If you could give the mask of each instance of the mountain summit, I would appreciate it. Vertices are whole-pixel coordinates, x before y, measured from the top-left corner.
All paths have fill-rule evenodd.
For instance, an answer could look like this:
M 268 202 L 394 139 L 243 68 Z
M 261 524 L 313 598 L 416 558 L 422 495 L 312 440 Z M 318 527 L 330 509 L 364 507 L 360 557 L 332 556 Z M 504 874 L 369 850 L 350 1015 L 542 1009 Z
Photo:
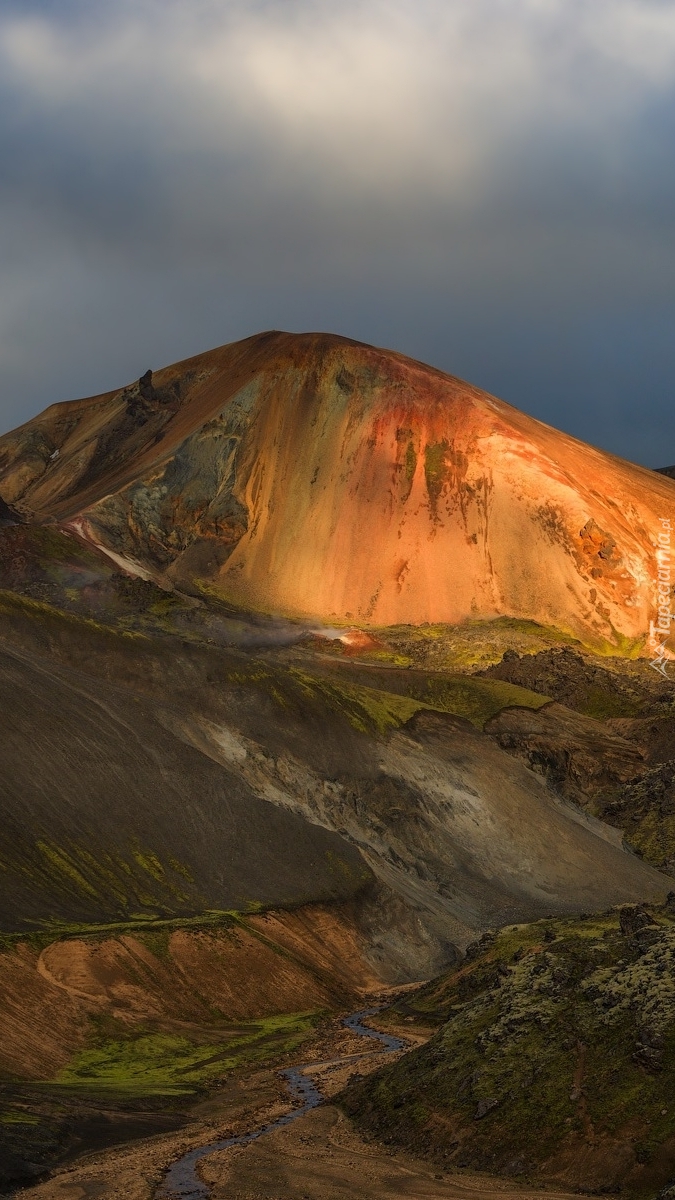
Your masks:
M 295 335 L 273 330 L 151 373 L 119 391 L 54 406 L 0 440 L 0 496 L 29 522 L 51 522 L 103 548 L 128 572 L 195 593 L 205 588 L 242 607 L 330 621 L 377 625 L 459 622 L 466 618 L 518 617 L 557 627 L 596 645 L 643 637 L 654 614 L 655 548 L 662 519 L 675 520 L 675 489 L 670 479 L 583 444 L 456 378 L 397 354 L 324 333 Z

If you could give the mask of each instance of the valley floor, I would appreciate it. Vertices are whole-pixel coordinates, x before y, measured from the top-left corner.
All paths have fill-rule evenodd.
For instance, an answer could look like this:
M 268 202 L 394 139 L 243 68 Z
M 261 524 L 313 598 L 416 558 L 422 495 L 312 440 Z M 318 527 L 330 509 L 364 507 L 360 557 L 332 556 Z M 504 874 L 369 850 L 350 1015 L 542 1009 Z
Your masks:
M 203 1160 L 199 1172 L 213 1200 L 345 1200 L 348 1196 L 370 1200 L 392 1200 L 406 1196 L 418 1200 L 489 1200 L 500 1195 L 526 1200 L 545 1193 L 474 1173 L 440 1174 L 436 1168 L 361 1137 L 352 1122 L 330 1101 L 289 1125 L 245 1146 L 215 1152 Z M 277 1070 L 266 1068 L 231 1080 L 193 1111 L 193 1121 L 187 1128 L 86 1156 L 54 1172 L 51 1178 L 35 1187 L 18 1191 L 15 1196 L 33 1200 L 152 1200 L 161 1193 L 165 1169 L 189 1149 L 272 1121 L 289 1107 Z M 303 1047 L 303 1060 L 317 1062 L 312 1072 L 328 1101 L 342 1089 L 356 1069 L 364 1075 L 386 1062 L 386 1056 L 376 1051 L 364 1054 L 363 1041 L 335 1022 L 309 1047 Z M 425 1030 L 405 1031 L 413 1045 L 423 1041 Z M 547 1200 L 560 1200 L 568 1194 L 546 1191 Z

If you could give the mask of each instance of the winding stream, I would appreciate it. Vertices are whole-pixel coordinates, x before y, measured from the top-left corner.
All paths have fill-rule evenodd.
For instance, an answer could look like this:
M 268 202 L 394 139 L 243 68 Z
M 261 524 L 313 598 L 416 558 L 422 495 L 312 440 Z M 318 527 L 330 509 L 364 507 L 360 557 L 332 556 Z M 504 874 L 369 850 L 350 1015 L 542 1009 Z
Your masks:
M 173 1163 L 167 1172 L 157 1196 L 163 1200 L 208 1200 L 211 1191 L 200 1179 L 197 1173 L 197 1164 L 205 1157 L 216 1151 L 247 1144 L 269 1133 L 288 1125 L 321 1103 L 323 1096 L 317 1085 L 308 1072 L 319 1064 L 309 1063 L 285 1069 L 279 1073 L 285 1080 L 292 1100 L 299 1105 L 272 1122 L 240 1135 L 207 1143 L 191 1150 Z M 377 1013 L 380 1008 L 371 1008 L 356 1012 L 343 1019 L 343 1023 L 351 1032 L 380 1042 L 387 1052 L 392 1052 L 405 1048 L 406 1044 L 402 1039 L 383 1033 L 364 1024 L 365 1019 Z M 339 1063 L 343 1059 L 337 1058 L 332 1062 Z M 333 1064 L 321 1063 L 322 1067 Z

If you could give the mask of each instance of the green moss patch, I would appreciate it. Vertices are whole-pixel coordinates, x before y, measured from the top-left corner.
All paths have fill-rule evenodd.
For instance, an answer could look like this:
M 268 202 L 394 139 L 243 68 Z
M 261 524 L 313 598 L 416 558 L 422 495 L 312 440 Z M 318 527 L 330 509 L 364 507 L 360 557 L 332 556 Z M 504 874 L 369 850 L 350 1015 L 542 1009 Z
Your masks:
M 581 643 L 571 633 L 523 619 L 503 617 L 490 620 L 467 621 L 457 625 L 438 624 L 415 626 L 394 626 L 373 630 L 377 635 L 393 652 L 405 655 L 415 666 L 426 670 L 455 671 L 471 671 L 489 666 L 500 661 L 505 650 L 514 649 L 519 653 L 535 653 L 540 650 L 560 646 L 580 647 Z
M 89 908 L 127 920 L 135 913 L 146 915 L 176 915 L 187 907 L 196 908 L 200 898 L 189 881 L 189 871 L 172 858 L 162 862 L 155 852 L 134 842 L 125 849 L 107 850 L 95 846 L 89 847 L 72 842 L 61 844 L 46 838 L 39 838 L 32 843 L 25 837 L 0 838 L 0 870 L 16 872 L 38 889 L 47 891 L 56 901 L 86 903 Z
M 36 949 L 40 950 L 58 940 L 82 939 L 98 941 L 125 934 L 130 934 L 142 940 L 157 957 L 164 957 L 171 933 L 177 930 L 206 931 L 230 927 L 240 922 L 245 922 L 245 914 L 234 911 L 211 910 L 188 917 L 163 917 L 140 914 L 133 915 L 127 920 L 99 923 L 45 921 L 33 930 L 9 933 L 0 933 L 0 951 L 8 952 L 25 943 Z
M 200 1036 L 184 1036 L 161 1032 L 146 1031 L 112 1038 L 103 1036 L 88 1048 L 80 1052 L 52 1083 L 68 1090 L 77 1089 L 92 1094 L 104 1092 L 124 1096 L 177 1095 L 191 1094 L 226 1074 L 243 1066 L 278 1059 L 296 1050 L 312 1033 L 322 1014 L 317 1011 L 273 1016 L 244 1024 L 230 1036 L 221 1036 L 214 1030 L 209 1041 L 204 1030 Z
M 430 677 L 422 684 L 411 683 L 416 693 L 422 695 L 429 706 L 467 719 L 478 728 L 482 729 L 487 721 L 505 708 L 514 706 L 537 709 L 549 702 L 548 698 L 522 687 L 499 680 L 477 680 L 469 677 L 459 676 Z
M 70 632 L 79 630 L 102 634 L 108 636 L 143 639 L 144 634 L 126 629 L 121 629 L 117 633 L 108 625 L 89 616 L 67 611 L 54 604 L 10 591 L 0 589 L 0 616 L 5 617 L 11 627 L 11 618 L 29 618 L 33 630 L 43 627 L 58 632 L 59 627 L 66 627 Z
M 548 698 L 515 685 L 498 680 L 477 680 L 464 676 L 446 676 L 441 678 L 417 677 L 412 673 L 396 681 L 401 691 L 375 689 L 342 678 L 314 676 L 293 669 L 292 674 L 309 692 L 319 693 L 344 714 L 355 728 L 366 734 L 384 734 L 407 723 L 418 712 L 424 710 L 446 712 L 466 719 L 482 730 L 486 721 L 506 707 L 517 706 L 537 709 L 548 702 Z
M 39 1117 L 26 1111 L 20 1110 L 6 1110 L 0 1112 L 0 1125 L 21 1125 L 35 1126 L 39 1124 Z
M 584 715 L 600 720 L 619 717 L 630 718 L 639 715 L 643 706 L 640 701 L 627 696 L 613 695 L 599 687 L 590 687 L 585 694 L 575 706 L 576 710 Z
M 333 708 L 341 712 L 355 729 L 365 734 L 383 734 L 406 723 L 421 709 L 430 706 L 407 696 L 374 689 L 344 680 L 312 675 L 294 668 L 290 671 L 291 676 L 309 696 L 321 696 Z
M 431 508 L 433 513 L 437 512 L 436 507 L 444 486 L 450 476 L 446 460 L 449 450 L 449 444 L 445 439 L 439 443 L 426 445 L 424 458 L 425 480 Z
M 428 670 L 455 671 L 473 671 L 487 668 L 500 662 L 506 650 L 528 655 L 547 650 L 567 648 L 588 653 L 604 659 L 613 658 L 627 662 L 638 658 L 644 645 L 644 638 L 628 639 L 614 632 L 612 638 L 595 643 L 585 643 L 569 630 L 543 625 L 531 620 L 512 617 L 500 617 L 487 620 L 469 620 L 456 625 L 439 624 L 381 627 L 371 630 L 393 652 L 406 655 L 416 667 Z

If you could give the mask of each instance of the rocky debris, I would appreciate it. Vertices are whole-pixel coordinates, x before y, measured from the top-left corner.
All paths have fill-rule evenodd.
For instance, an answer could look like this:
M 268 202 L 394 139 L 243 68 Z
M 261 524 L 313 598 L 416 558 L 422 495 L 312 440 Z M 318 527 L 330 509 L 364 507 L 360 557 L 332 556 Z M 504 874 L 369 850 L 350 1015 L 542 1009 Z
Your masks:
M 490 1112 L 499 1105 L 499 1100 L 493 1097 L 479 1099 L 474 1115 L 474 1120 L 481 1120 Z
M 152 370 L 148 369 L 136 382 L 123 390 L 122 395 L 126 402 L 127 413 L 138 424 L 144 424 L 152 417 L 165 410 L 174 410 L 178 407 L 187 387 L 194 379 L 194 372 L 188 372 L 185 378 L 176 379 L 165 385 L 154 386 Z
M 605 821 L 622 829 L 626 843 L 642 857 L 666 873 L 675 875 L 675 758 L 643 771 L 633 779 L 598 795 L 594 807 L 598 816 Z
M 645 710 L 658 712 L 672 703 L 672 686 L 668 683 L 629 674 L 620 674 L 589 660 L 573 650 L 565 648 L 544 650 L 537 653 L 520 655 L 511 649 L 505 652 L 500 663 L 494 664 L 476 675 L 502 679 L 548 696 L 571 709 L 588 716 L 603 719 L 613 717 L 633 717 Z
M 590 518 L 579 533 L 586 552 L 608 562 L 620 563 L 621 559 L 617 552 L 615 539 L 601 529 L 595 519 Z M 599 566 L 591 570 L 591 577 L 598 577 L 603 573 Z
M 153 605 L 170 603 L 173 599 L 170 593 L 160 587 L 152 581 L 116 572 L 111 577 L 111 584 L 117 596 L 127 610 L 138 614 L 147 612 Z
M 129 416 L 138 424 L 145 424 L 157 409 L 157 398 L 152 382 L 152 371 L 148 370 L 137 382 L 124 390 L 123 394 Z
M 664 1046 L 664 1035 L 648 1029 L 640 1032 L 633 1055 L 634 1061 L 646 1070 L 652 1072 L 661 1070 L 663 1066 Z
M 631 939 L 633 945 L 639 953 L 643 953 L 660 940 L 660 927 L 641 906 L 624 906 L 620 911 L 620 927 L 623 934 Z
M 146 401 L 152 401 L 155 397 L 155 391 L 152 382 L 152 370 L 148 369 L 143 376 L 141 376 L 138 382 L 138 388 L 140 396 Z
M 619 922 L 622 935 L 629 937 L 637 934 L 646 928 L 650 927 L 654 929 L 658 928 L 657 923 L 647 912 L 642 906 L 636 905 L 629 905 L 621 907 L 619 911 Z
M 466 947 L 465 954 L 465 960 L 470 961 L 481 956 L 494 941 L 497 935 L 495 930 L 487 930 L 482 934 L 480 938 L 471 943 Z
M 11 506 L 7 504 L 0 495 L 0 526 L 13 525 L 21 523 L 21 516 Z
M 128 413 L 137 418 L 141 415 L 151 416 L 163 409 L 176 409 L 189 388 L 195 382 L 196 372 L 186 372 L 185 375 L 158 386 L 155 384 L 152 370 L 148 369 L 135 383 L 124 389 L 122 394 L 126 400 Z

